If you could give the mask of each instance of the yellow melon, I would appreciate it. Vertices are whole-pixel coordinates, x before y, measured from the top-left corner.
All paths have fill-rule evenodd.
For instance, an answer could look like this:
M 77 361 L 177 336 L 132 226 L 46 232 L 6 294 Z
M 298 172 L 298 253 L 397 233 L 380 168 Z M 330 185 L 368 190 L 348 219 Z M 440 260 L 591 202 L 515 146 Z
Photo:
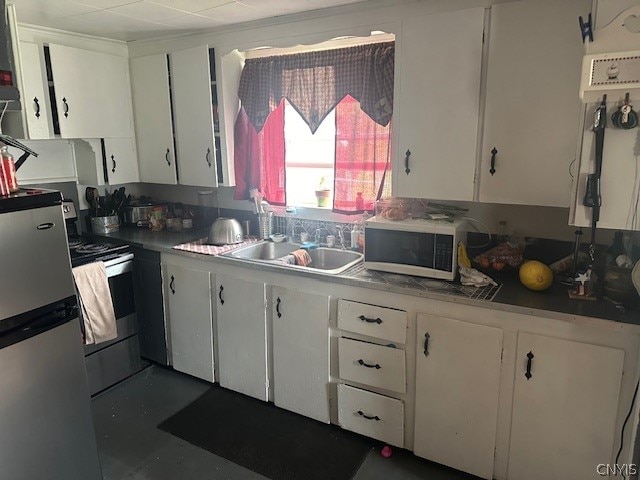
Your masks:
M 522 284 L 531 290 L 538 291 L 544 290 L 550 287 L 553 281 L 553 274 L 551 270 L 548 266 L 541 262 L 533 260 L 529 260 L 522 264 L 519 270 L 519 277 Z

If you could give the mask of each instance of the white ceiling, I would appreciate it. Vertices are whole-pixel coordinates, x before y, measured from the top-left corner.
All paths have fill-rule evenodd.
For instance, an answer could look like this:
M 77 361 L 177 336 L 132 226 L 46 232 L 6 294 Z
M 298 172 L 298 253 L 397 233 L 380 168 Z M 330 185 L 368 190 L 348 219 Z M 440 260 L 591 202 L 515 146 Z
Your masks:
M 169 33 L 178 33 L 209 28 L 347 4 L 365 0 L 15 0 L 17 19 L 21 22 L 128 41 L 141 39 Z

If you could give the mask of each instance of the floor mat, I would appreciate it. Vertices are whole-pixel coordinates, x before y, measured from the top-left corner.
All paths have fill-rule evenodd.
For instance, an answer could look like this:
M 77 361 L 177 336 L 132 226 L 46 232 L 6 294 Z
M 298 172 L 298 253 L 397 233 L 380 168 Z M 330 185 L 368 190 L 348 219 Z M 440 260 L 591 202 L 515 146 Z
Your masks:
M 350 480 L 357 471 L 369 450 L 376 445 L 375 441 L 341 429 L 337 426 L 324 424 L 282 409 L 270 404 L 215 386 L 195 401 L 160 424 L 158 428 L 224 458 L 274 480 Z

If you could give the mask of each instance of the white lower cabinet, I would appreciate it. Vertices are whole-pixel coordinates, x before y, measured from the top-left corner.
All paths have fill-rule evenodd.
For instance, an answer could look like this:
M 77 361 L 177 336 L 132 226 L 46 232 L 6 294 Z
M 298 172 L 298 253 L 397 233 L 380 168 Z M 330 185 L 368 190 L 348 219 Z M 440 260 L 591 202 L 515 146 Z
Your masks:
M 597 464 L 611 464 L 615 441 L 614 437 L 623 369 L 624 351 L 616 349 L 526 333 L 519 333 L 517 350 L 508 478 L 518 480 L 551 479 L 594 479 L 601 478 L 596 469 Z
M 342 428 L 370 437 L 377 439 L 389 444 L 400 447 L 404 447 L 404 403 L 400 400 L 353 387 L 340 383 L 337 387 L 338 397 L 338 422 Z
M 313 294 L 280 287 L 272 288 L 273 349 L 273 395 L 275 405 L 328 424 L 330 419 L 329 408 L 329 308 L 330 298 L 325 295 Z
M 493 478 L 494 455 L 497 423 L 503 333 L 501 329 L 418 313 L 416 336 L 416 380 L 414 453 L 419 456 L 487 479 Z
M 183 267 L 169 263 L 164 263 L 163 281 L 164 285 L 165 306 L 170 335 L 172 364 L 174 369 L 208 381 L 213 382 L 214 378 L 213 331 L 210 272 Z
M 232 276 L 216 275 L 215 288 L 216 295 L 218 367 L 220 385 L 224 387 L 264 401 L 268 400 L 266 316 L 266 287 L 264 283 L 247 281 Z

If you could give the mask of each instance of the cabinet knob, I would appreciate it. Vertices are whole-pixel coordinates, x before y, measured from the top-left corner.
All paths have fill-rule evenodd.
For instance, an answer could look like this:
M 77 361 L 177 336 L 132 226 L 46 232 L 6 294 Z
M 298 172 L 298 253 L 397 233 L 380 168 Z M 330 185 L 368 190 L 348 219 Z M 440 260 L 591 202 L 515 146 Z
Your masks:
M 411 171 L 409 167 L 409 161 L 411 154 L 410 150 L 408 149 L 405 154 L 405 173 L 408 175 L 410 172 Z
M 382 367 L 378 364 L 370 364 L 366 363 L 363 359 L 359 359 L 357 363 L 365 367 L 370 368 L 381 369 Z
M 359 410 L 359 411 L 355 412 L 362 417 L 368 420 L 372 420 L 379 421 L 381 420 L 380 417 L 376 416 L 370 416 L 366 415 L 363 411 Z
M 527 360 L 525 377 L 526 377 L 528 381 L 532 376 L 531 370 L 532 364 L 532 359 L 534 358 L 534 354 L 530 351 L 526 356 L 527 356 Z
M 38 118 L 41 116 L 40 112 L 40 108 L 39 101 L 37 97 L 34 97 L 35 111 L 35 117 Z
M 496 156 L 498 152 L 496 148 L 494 147 L 491 151 L 491 164 L 490 169 L 489 171 L 492 176 L 494 175 L 496 171 L 495 166 L 496 160 Z
M 373 323 L 380 324 L 384 322 L 379 318 L 369 318 L 363 315 L 360 315 L 358 318 L 362 321 L 368 323 Z

